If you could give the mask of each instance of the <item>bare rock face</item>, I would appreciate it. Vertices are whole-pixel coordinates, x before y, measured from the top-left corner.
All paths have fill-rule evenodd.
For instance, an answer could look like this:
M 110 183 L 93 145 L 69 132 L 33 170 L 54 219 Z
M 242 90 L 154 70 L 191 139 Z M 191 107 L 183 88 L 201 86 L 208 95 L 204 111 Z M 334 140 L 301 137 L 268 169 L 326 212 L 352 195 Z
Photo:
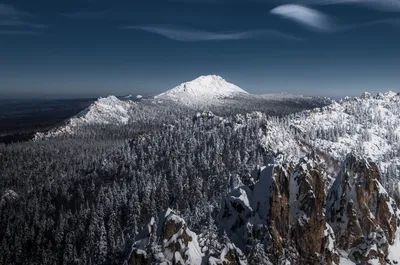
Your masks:
M 232 176 L 230 183 L 230 192 L 223 200 L 216 224 L 198 235 L 189 230 L 184 220 L 169 209 L 158 216 L 158 222 L 153 219 L 136 238 L 126 265 L 172 264 L 245 265 L 249 264 L 278 265 L 339 265 L 341 257 L 349 255 L 350 259 L 363 265 L 372 264 L 398 264 L 399 258 L 396 254 L 400 248 L 399 232 L 397 228 L 399 211 L 395 202 L 380 184 L 380 174 L 376 165 L 353 155 L 348 155 L 333 185 L 326 196 L 327 181 L 331 181 L 324 170 L 324 161 L 314 152 L 302 158 L 296 166 L 285 161 L 280 154 L 273 162 L 255 171 L 249 184 L 245 186 L 238 176 Z
M 251 251 L 250 247 L 260 243 L 265 246 L 265 253 L 272 264 L 339 264 L 339 256 L 336 250 L 335 236 L 332 229 L 325 221 L 325 187 L 326 175 L 322 169 L 320 159 L 314 153 L 301 160 L 297 166 L 283 161 L 282 157 L 276 158 L 274 162 L 266 167 L 262 167 L 259 174 L 259 180 L 253 185 L 240 187 L 230 193 L 228 197 L 224 200 L 219 222 L 230 238 L 238 247 L 247 253 Z
M 18 200 L 19 196 L 14 190 L 10 189 L 6 190 L 5 190 L 0 198 L 0 207 L 6 204 L 11 203 L 12 203 Z
M 146 253 L 141 252 L 137 250 L 133 250 L 135 251 L 132 251 L 130 258 L 128 262 L 129 265 L 149 265 L 151 264 L 151 260 L 149 258 L 146 254 Z
M 152 242 L 151 242 L 156 234 L 156 224 L 154 218 L 152 218 L 148 225 L 141 231 L 137 237 L 137 241 L 133 244 L 131 252 L 128 259 L 124 265 L 147 265 L 151 264 L 152 259 L 151 254 L 151 248 Z
M 290 169 L 289 165 L 277 159 L 275 162 L 265 167 L 261 167 L 257 175 L 258 180 L 255 184 L 248 186 L 241 186 L 231 192 L 223 202 L 219 218 L 219 222 L 221 225 L 221 230 L 226 231 L 232 242 L 242 250 L 249 252 L 252 246 L 259 242 L 266 246 L 265 252 L 272 263 L 277 262 L 284 257 L 286 248 L 289 244 L 289 185 Z
M 222 263 L 222 265 L 247 265 L 247 261 L 245 256 L 241 250 L 237 248 L 234 244 L 229 243 L 222 251 L 220 259 Z
M 351 253 L 352 260 L 358 260 L 363 264 L 368 264 L 368 260 L 374 259 L 379 260 L 381 264 L 385 264 L 385 259 L 387 258 L 389 246 L 394 243 L 397 226 L 397 206 L 395 202 L 388 194 L 380 183 L 380 174 L 376 163 L 369 163 L 364 159 L 359 158 L 352 154 L 346 157 L 341 170 L 327 197 L 327 219 L 334 231 L 336 235 L 338 247 Z
M 158 224 L 156 227 L 154 217 L 149 224 L 138 236 L 136 241 L 133 245 L 130 256 L 128 260 L 128 265 L 137 265 L 158 264 L 164 262 L 167 264 L 201 264 L 203 256 L 197 239 L 197 235 L 189 230 L 185 221 L 169 209 L 160 215 Z
M 274 181 L 272 183 L 269 218 L 268 223 L 270 234 L 267 251 L 267 254 L 271 262 L 275 263 L 282 259 L 287 253 L 285 253 L 286 249 L 290 247 L 289 224 L 289 200 L 290 192 L 289 188 L 291 171 L 293 170 L 293 165 L 285 164 L 277 163 L 272 172 Z
M 336 252 L 335 247 L 335 239 L 332 229 L 325 223 L 325 184 L 326 174 L 322 169 L 320 164 L 322 162 L 318 156 L 313 153 L 301 159 L 299 163 L 296 167 L 291 177 L 290 204 L 290 210 L 291 236 L 299 253 L 299 260 L 300 264 L 337 264 L 339 261 L 339 257 Z

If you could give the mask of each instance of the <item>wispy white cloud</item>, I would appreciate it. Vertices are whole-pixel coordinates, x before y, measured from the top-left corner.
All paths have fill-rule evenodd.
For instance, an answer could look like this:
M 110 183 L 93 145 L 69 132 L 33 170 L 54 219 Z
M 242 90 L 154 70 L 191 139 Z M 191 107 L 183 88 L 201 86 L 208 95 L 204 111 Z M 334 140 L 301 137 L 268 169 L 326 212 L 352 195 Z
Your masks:
M 303 39 L 272 29 L 262 29 L 243 31 L 230 32 L 226 33 L 214 32 L 202 30 L 187 28 L 163 25 L 137 25 L 135 26 L 125 26 L 120 28 L 123 29 L 139 30 L 148 32 L 160 35 L 173 40 L 180 41 L 193 41 L 191 42 L 200 41 L 218 41 L 250 39 L 263 39 L 267 38 L 274 39 L 282 39 L 299 41 Z
M 11 18 L 15 18 L 25 16 L 29 16 L 30 14 L 26 12 L 23 12 L 17 9 L 13 6 L 8 4 L 0 3 L 0 18 L 5 18 L 3 17 Z
M 338 21 L 330 16 L 317 10 L 311 8 L 296 4 L 285 4 L 277 7 L 271 10 L 270 13 L 291 20 L 304 26 L 311 30 L 323 32 L 331 32 L 348 31 L 380 24 L 396 26 L 400 26 L 400 18 L 392 18 L 377 20 L 363 22 L 359 23 L 351 24 L 338 23 Z
M 345 4 L 349 4 L 363 6 L 374 9 L 389 12 L 400 12 L 400 0 L 240 0 L 243 2 L 265 2 L 269 1 L 282 4 L 288 4 L 290 3 L 304 5 L 324 5 Z M 215 3 L 231 3 L 236 1 L 234 0 L 167 0 L 171 2 L 196 3 L 206 4 Z
M 275 8 L 270 11 L 271 14 L 277 15 L 286 19 L 288 19 L 298 23 L 313 30 L 322 31 L 328 32 L 336 30 L 336 25 L 331 17 L 317 10 L 304 6 L 296 4 L 285 4 L 287 5 L 282 5 Z
M 106 16 L 105 12 L 101 11 L 97 12 L 77 12 L 67 13 L 61 14 L 62 16 L 73 19 L 101 19 L 106 17 Z
M 389 18 L 387 19 L 383 19 L 371 21 L 364 22 L 360 23 L 344 25 L 340 27 L 340 30 L 343 31 L 353 30 L 355 29 L 373 26 L 376 25 L 388 25 L 398 27 L 400 27 L 400 18 Z
M 18 36 L 35 36 L 44 35 L 45 33 L 37 31 L 25 30 L 0 30 L 0 35 Z
M 389 12 L 399 12 L 400 10 L 400 0 L 299 0 L 295 1 L 292 1 L 299 4 L 303 4 L 310 5 L 308 4 L 317 5 L 324 5 L 345 4 L 349 4 L 363 6 L 373 9 Z M 288 1 L 285 2 L 289 2 L 289 0 Z
M 40 24 L 34 23 L 26 22 L 19 20 L 0 20 L 0 26 L 15 27 L 24 26 L 29 28 L 40 29 L 45 29 L 49 28 L 49 26 L 44 24 Z
M 38 35 L 42 34 L 36 30 L 42 30 L 48 28 L 48 26 L 44 24 L 36 23 L 29 21 L 36 16 L 28 12 L 21 11 L 13 6 L 8 4 L 0 3 L 0 35 Z
M 80 11 L 64 13 L 59 14 L 60 16 L 71 19 L 82 20 L 99 20 L 103 19 L 110 20 L 131 20 L 132 18 L 132 14 L 130 10 L 127 10 L 115 8 L 113 9 L 105 9 L 97 11 Z

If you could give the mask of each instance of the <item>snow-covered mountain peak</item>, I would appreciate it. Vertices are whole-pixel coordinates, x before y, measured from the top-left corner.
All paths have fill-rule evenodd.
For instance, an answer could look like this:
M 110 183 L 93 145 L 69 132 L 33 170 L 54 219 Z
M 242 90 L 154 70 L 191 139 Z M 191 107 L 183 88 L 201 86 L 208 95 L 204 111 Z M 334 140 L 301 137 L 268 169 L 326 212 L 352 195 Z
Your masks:
M 399 98 L 399 93 L 392 91 L 388 91 L 383 93 L 381 92 L 378 93 L 374 96 L 372 96 L 371 93 L 367 92 L 362 93 L 360 97 L 362 99 L 367 99 L 384 100 L 390 100 L 388 101 L 398 100 Z M 346 98 L 349 99 L 349 97 Z
M 46 133 L 36 133 L 35 139 L 40 139 L 48 137 L 53 137 L 58 135 L 69 134 L 69 135 L 74 134 L 75 130 L 81 126 L 92 124 L 105 124 L 126 125 L 130 118 L 130 113 L 131 109 L 135 107 L 136 103 L 129 101 L 124 101 L 117 98 L 116 96 L 111 95 L 106 97 L 100 97 L 95 101 L 87 108 L 79 113 L 75 116 L 71 117 L 64 125 L 55 128 L 51 130 Z
M 191 81 L 185 82 L 161 94 L 156 96 L 155 98 L 168 98 L 176 101 L 180 101 L 184 103 L 204 102 L 225 98 L 231 98 L 239 94 L 248 94 L 246 91 L 235 85 L 228 82 L 221 77 L 216 75 L 204 75 L 206 76 L 201 76 Z
M 389 92 L 382 93 L 378 93 L 376 97 L 376 99 L 388 99 L 390 100 L 398 97 L 399 95 L 400 94 L 393 91 L 387 91 Z
M 131 103 L 127 101 L 122 101 L 112 95 L 107 97 L 101 97 L 93 103 L 85 110 L 70 120 L 70 124 L 73 125 L 76 123 L 80 123 L 84 122 L 89 123 L 106 124 L 111 123 L 126 124 L 129 119 L 128 111 L 131 106 Z
M 119 103 L 120 101 L 116 96 L 112 95 L 105 97 L 101 97 L 97 99 L 97 100 L 93 102 L 92 106 L 95 105 L 114 105 Z
M 361 96 L 361 99 L 367 99 L 371 98 L 371 94 L 368 92 L 363 92 Z

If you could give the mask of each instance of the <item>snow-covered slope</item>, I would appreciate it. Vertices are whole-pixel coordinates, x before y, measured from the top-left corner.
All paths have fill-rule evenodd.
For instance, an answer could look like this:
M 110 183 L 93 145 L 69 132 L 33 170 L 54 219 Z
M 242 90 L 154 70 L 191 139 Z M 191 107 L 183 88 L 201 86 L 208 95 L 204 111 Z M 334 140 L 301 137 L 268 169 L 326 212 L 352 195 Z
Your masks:
M 400 164 L 400 96 L 396 92 L 378 93 L 375 97 L 366 92 L 359 98 L 346 98 L 322 108 L 318 108 L 291 115 L 284 119 L 269 119 L 267 135 L 264 139 L 264 144 L 273 149 L 278 149 L 288 155 L 295 157 L 300 157 L 311 148 L 315 148 L 320 152 L 337 160 L 342 160 L 347 153 L 354 152 L 369 158 L 373 161 L 378 162 L 381 169 L 386 170 L 396 164 Z
M 65 134 L 73 134 L 75 129 L 80 126 L 94 124 L 111 124 L 122 125 L 127 124 L 130 118 L 130 109 L 134 107 L 135 103 L 131 101 L 123 101 L 114 96 L 110 96 L 98 99 L 89 106 L 89 107 L 67 121 L 65 125 L 59 127 L 52 130 L 45 134 L 41 133 L 37 133 L 36 138 L 37 140 L 46 136 L 55 136 Z
M 170 99 L 181 103 L 188 104 L 200 104 L 213 103 L 216 101 L 226 98 L 232 98 L 239 95 L 248 94 L 246 91 L 233 84 L 230 83 L 223 79 L 222 77 L 214 75 L 209 75 L 205 76 L 201 76 L 194 80 L 180 84 L 180 85 L 154 97 L 157 99 Z
M 129 120 L 129 110 L 134 102 L 120 100 L 114 96 L 109 96 L 105 98 L 100 98 L 96 101 L 87 109 L 79 114 L 75 117 L 70 120 L 70 124 L 73 126 L 80 123 L 87 123 L 106 124 L 110 123 L 119 124 L 127 124 Z
M 399 118 L 400 110 L 400 97 L 392 91 L 373 98 L 364 97 L 364 98 L 349 99 L 335 103 L 321 110 L 307 111 L 292 121 L 293 126 L 310 136 L 311 143 L 321 149 L 327 150 L 327 152 L 336 157 L 341 157 L 350 151 L 354 150 L 361 152 L 375 160 L 381 159 L 385 154 L 398 146 L 393 146 L 393 138 L 399 137 L 400 129 L 400 122 Z

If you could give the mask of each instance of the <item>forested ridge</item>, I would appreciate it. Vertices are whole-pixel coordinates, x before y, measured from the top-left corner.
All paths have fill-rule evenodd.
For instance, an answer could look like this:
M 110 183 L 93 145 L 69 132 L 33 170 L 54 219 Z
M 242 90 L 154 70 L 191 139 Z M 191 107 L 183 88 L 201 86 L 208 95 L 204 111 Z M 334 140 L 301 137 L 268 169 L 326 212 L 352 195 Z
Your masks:
M 96 104 L 73 123 L 65 123 L 70 129 L 56 128 L 32 141 L 0 145 L 0 264 L 125 264 L 159 264 L 165 259 L 174 263 L 195 257 L 194 264 L 221 264 L 232 258 L 231 264 L 284 264 L 288 261 L 300 264 L 337 264 L 340 256 L 336 248 L 341 247 L 356 257 L 366 249 L 378 248 L 380 258 L 387 258 L 389 245 L 394 235 L 385 231 L 396 231 L 397 202 L 400 197 L 397 179 L 398 138 L 397 133 L 398 102 L 387 98 L 368 101 L 352 100 L 328 105 L 325 99 L 299 98 L 286 98 L 282 101 L 251 99 L 239 104 L 241 99 L 229 99 L 227 105 L 212 105 L 199 110 L 170 102 L 156 103 L 149 101 L 126 104 L 128 121 L 120 122 L 118 113 L 106 112 Z M 371 214 L 380 215 L 373 231 L 380 239 L 373 238 L 350 250 L 334 237 L 342 234 L 340 221 L 345 217 L 332 215 L 331 220 L 321 221 L 315 216 L 326 214 L 325 206 L 339 190 L 332 182 L 345 180 L 340 170 L 345 168 L 367 179 L 355 187 L 378 182 L 368 192 L 378 187 L 368 205 L 372 206 Z M 192 238 L 192 245 L 182 246 L 172 245 L 172 249 L 183 256 L 169 259 L 170 248 L 163 237 L 165 231 L 173 231 L 181 244 Z M 383 148 L 372 164 L 355 155 L 345 158 L 348 151 L 368 158 L 376 143 Z M 305 228 L 295 223 L 287 224 L 298 214 L 313 224 Z M 300 194 L 308 199 L 299 205 L 292 199 Z M 328 206 L 338 212 L 342 211 L 335 200 Z M 379 221 L 389 213 L 391 217 L 390 225 Z M 86 119 L 87 112 L 101 122 Z M 361 221 L 367 212 L 358 213 Z M 384 211 L 378 205 L 389 205 Z M 340 166 L 344 156 L 347 164 Z M 376 256 L 369 255 L 365 263 Z M 120 104 L 114 98 L 111 104 Z M 374 111 L 381 110 L 383 105 L 387 112 Z M 318 208 L 309 206 L 318 202 Z
M 203 220 L 208 218 L 208 205 L 218 203 L 219 198 L 229 190 L 229 176 L 238 173 L 245 175 L 255 165 L 262 163 L 264 153 L 259 143 L 263 120 L 246 120 L 242 126 L 235 126 L 235 119 L 203 118 L 196 121 L 188 117 L 176 121 L 174 124 L 151 127 L 141 126 L 135 127 L 131 138 L 127 139 L 128 129 L 122 138 L 123 129 L 109 125 L 80 128 L 80 136 L 62 137 L 40 141 L 0 146 L 0 178 L 2 196 L 0 206 L 0 255 L 2 264 L 120 264 L 131 244 L 135 234 L 156 213 L 169 207 L 179 210 L 193 229 L 200 228 Z M 100 130 L 99 137 L 90 137 Z

